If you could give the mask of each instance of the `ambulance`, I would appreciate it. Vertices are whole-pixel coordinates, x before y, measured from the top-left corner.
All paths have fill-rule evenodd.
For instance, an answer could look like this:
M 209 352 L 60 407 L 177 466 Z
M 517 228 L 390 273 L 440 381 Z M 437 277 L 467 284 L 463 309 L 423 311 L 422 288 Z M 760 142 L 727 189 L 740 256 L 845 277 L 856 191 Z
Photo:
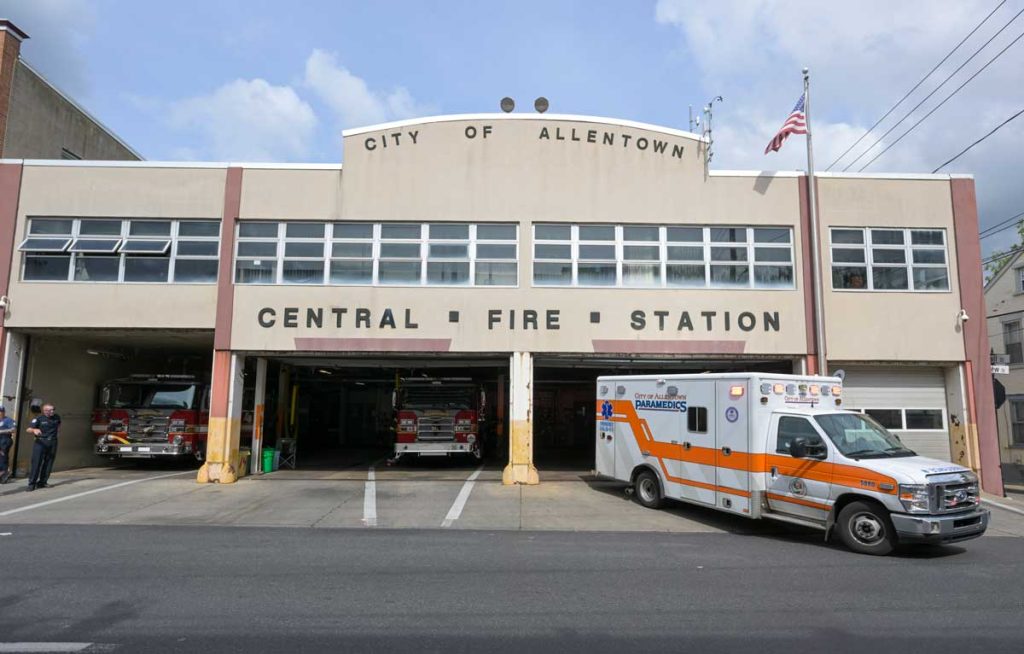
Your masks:
M 596 474 L 629 483 L 636 500 L 645 507 L 658 508 L 665 499 L 681 500 L 752 519 L 765 518 L 823 529 L 826 539 L 835 534 L 851 551 L 884 556 L 901 543 L 949 544 L 982 536 L 988 526 L 989 512 L 981 507 L 978 477 L 970 470 L 951 463 L 919 456 L 866 414 L 842 409 L 842 378 L 753 373 L 731 374 L 600 376 L 596 384 Z

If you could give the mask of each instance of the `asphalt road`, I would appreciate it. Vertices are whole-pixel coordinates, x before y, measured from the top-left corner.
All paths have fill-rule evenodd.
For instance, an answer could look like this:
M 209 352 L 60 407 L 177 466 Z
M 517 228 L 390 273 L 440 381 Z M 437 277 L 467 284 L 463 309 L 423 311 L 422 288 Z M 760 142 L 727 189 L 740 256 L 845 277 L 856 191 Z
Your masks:
M 41 641 L 95 643 L 91 650 L 166 652 L 397 652 L 614 652 L 639 651 L 678 652 L 1021 652 L 1024 641 L 1024 541 L 1018 538 L 984 538 L 955 547 L 907 551 L 896 557 L 871 558 L 821 543 L 819 534 L 777 525 L 745 534 L 695 534 L 235 528 L 9 525 L 0 538 L 0 643 Z

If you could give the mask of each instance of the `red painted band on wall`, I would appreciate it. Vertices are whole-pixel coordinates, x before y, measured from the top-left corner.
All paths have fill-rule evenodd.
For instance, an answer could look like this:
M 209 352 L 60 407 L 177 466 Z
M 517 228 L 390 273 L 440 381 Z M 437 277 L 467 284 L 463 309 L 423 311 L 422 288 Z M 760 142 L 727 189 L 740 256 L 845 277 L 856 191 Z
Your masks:
M 15 236 L 23 168 L 23 164 L 0 164 L 0 263 L 0 295 L 8 295 L 12 271 L 15 267 Z M 0 310 L 0 363 L 4 360 L 6 342 L 4 324 L 7 310 Z

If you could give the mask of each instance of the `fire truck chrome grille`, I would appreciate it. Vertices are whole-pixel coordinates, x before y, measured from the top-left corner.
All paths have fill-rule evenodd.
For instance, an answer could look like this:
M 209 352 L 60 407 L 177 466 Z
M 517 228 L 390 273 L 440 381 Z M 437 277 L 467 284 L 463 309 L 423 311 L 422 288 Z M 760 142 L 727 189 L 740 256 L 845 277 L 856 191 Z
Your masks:
M 130 420 L 129 424 L 128 435 L 131 440 L 142 441 L 166 441 L 168 432 L 170 419 L 165 416 L 158 416 L 156 417 L 135 418 Z
M 454 418 L 450 417 L 421 417 L 418 422 L 417 429 L 417 439 L 423 441 L 449 441 L 454 440 Z

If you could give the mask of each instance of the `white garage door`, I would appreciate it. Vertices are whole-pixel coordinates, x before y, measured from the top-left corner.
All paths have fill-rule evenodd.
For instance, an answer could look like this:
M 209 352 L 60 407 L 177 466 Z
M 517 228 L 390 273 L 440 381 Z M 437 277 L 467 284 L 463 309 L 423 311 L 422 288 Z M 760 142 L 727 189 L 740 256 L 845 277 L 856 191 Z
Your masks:
M 883 425 L 898 435 L 905 445 L 922 455 L 948 461 L 950 456 L 944 375 L 942 368 L 847 368 L 844 382 L 845 408 L 866 411 Z

